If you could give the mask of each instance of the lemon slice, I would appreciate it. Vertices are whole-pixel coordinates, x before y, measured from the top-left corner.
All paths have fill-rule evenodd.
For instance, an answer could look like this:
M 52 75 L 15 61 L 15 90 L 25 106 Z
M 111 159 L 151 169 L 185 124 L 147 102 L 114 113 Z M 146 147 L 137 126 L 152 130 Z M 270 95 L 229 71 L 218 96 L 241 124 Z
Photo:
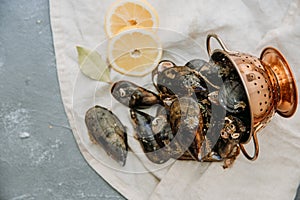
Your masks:
M 118 33 L 123 29 L 127 27 L 132 27 L 139 26 L 147 28 L 151 28 L 158 27 L 159 22 L 157 13 L 153 7 L 145 0 L 119 0 L 111 6 L 107 13 L 105 21 L 105 28 L 108 36 L 111 37 Z
M 162 54 L 162 48 L 161 44 L 157 35 L 150 30 L 142 28 L 131 29 L 125 30 L 110 39 L 108 47 L 108 59 L 112 68 L 121 73 L 132 76 L 142 76 L 147 74 L 153 70 L 157 65 L 161 58 Z

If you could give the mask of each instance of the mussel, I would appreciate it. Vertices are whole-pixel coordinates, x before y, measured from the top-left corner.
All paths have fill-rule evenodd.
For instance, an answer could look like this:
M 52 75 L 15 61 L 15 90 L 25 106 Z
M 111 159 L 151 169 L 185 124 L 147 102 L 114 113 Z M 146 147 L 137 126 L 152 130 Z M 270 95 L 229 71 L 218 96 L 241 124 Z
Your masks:
M 158 96 L 153 92 L 148 90 L 133 83 L 128 81 L 119 81 L 115 83 L 114 83 L 111 89 L 111 93 L 116 100 L 117 100 L 124 105 L 131 108 L 140 109 L 148 108 L 155 104 L 160 104 L 162 103 Z
M 111 157 L 123 166 L 125 165 L 128 150 L 127 135 L 125 127 L 117 117 L 117 116 L 107 109 L 103 107 L 97 105 L 87 110 L 85 117 L 85 121 L 90 139 L 94 143 L 99 144 L 107 153 Z
M 166 148 L 158 143 L 152 129 L 151 125 L 154 118 L 146 113 L 137 110 L 131 109 L 130 110 L 130 115 L 134 125 L 136 132 L 136 138 L 140 143 L 143 150 L 148 159 L 153 162 L 158 164 L 162 164 L 170 159 L 170 157 L 169 153 Z

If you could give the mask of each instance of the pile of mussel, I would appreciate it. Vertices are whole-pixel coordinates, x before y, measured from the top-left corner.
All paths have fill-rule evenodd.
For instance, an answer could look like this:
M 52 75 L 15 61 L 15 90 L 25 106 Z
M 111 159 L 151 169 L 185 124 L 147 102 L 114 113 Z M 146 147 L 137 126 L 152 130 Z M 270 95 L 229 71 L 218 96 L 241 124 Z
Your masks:
M 194 59 L 182 66 L 178 66 L 170 60 L 162 60 L 152 72 L 152 81 L 157 92 L 151 91 L 129 81 L 119 81 L 114 83 L 111 89 L 112 96 L 118 101 L 129 108 L 130 115 L 136 133 L 136 137 L 148 159 L 157 164 L 164 163 L 170 159 L 205 161 L 224 161 L 223 168 L 230 167 L 240 152 L 239 142 L 244 140 L 251 130 L 249 101 L 237 72 L 230 61 L 223 59 L 218 62 L 209 62 L 199 59 Z M 118 118 L 110 111 L 100 106 L 95 106 L 87 111 L 85 120 L 91 140 L 100 143 L 109 155 L 124 166 L 128 148 L 126 130 Z M 146 112 L 148 108 L 155 106 L 156 115 L 152 116 Z
M 135 135 L 148 159 L 154 163 L 160 164 L 172 159 L 204 161 L 223 161 L 223 167 L 227 168 L 231 166 L 241 151 L 248 160 L 255 160 L 259 152 L 259 146 L 257 138 L 257 132 L 266 126 L 275 113 L 287 118 L 292 116 L 296 112 L 298 101 L 297 86 L 290 67 L 282 54 L 276 48 L 268 47 L 263 50 L 259 58 L 252 55 L 228 50 L 220 38 L 215 34 L 208 34 L 207 39 L 207 51 L 210 58 L 209 62 L 199 59 L 194 59 L 181 66 L 177 66 L 174 62 L 167 60 L 162 60 L 152 72 L 152 82 L 157 92 L 154 92 L 128 81 L 119 81 L 114 83 L 111 89 L 112 96 L 118 101 L 129 108 L 130 115 L 136 133 Z M 101 106 L 96 106 L 91 108 L 86 112 L 85 121 L 91 141 L 100 144 L 110 156 L 121 164 L 125 165 L 128 149 L 126 129 L 119 119 L 112 112 Z M 249 155 L 243 145 L 249 142 L 252 137 L 254 145 L 254 156 Z M 210 42 L 212 38 L 216 39 L 222 48 L 211 51 Z M 146 110 L 150 108 L 155 108 L 156 114 L 152 115 Z

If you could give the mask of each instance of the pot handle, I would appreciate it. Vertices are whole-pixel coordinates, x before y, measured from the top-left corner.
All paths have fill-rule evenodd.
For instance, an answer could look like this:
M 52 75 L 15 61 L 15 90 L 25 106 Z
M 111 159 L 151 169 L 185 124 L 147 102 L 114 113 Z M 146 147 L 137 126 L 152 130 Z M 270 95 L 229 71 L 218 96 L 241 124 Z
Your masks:
M 252 156 L 250 156 L 244 147 L 243 144 L 239 144 L 241 150 L 245 157 L 250 160 L 256 160 L 258 156 L 259 152 L 259 145 L 257 137 L 257 131 L 254 131 L 252 135 L 254 146 L 254 155 Z
M 214 33 L 211 33 L 207 35 L 206 43 L 207 51 L 207 52 L 210 58 L 212 54 L 210 42 L 212 37 L 213 38 L 216 39 L 224 51 L 228 53 L 231 53 L 230 49 L 229 51 L 228 49 L 221 39 L 218 35 Z

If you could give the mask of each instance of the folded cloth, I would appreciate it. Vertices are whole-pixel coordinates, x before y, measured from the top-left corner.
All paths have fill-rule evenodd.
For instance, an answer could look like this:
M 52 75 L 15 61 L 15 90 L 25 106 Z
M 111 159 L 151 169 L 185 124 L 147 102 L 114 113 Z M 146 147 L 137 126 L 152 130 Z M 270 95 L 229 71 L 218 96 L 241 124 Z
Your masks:
M 170 161 L 162 165 L 156 165 L 146 159 L 138 143 L 133 137 L 133 130 L 130 124 L 129 115 L 124 106 L 117 103 L 110 95 L 110 85 L 88 79 L 80 72 L 77 57 L 76 46 L 81 46 L 102 51 L 104 58 L 107 45 L 107 38 L 104 28 L 105 14 L 112 1 L 81 0 L 50 0 L 50 13 L 57 66 L 57 70 L 63 103 L 78 146 L 84 157 L 93 169 L 113 187 L 128 199 L 267 199 L 294 199 L 300 179 L 300 126 L 299 121 L 300 113 L 298 112 L 289 120 L 276 115 L 266 128 L 259 133 L 260 153 L 258 160 L 252 162 L 245 159 L 242 155 L 238 157 L 232 168 L 224 170 L 221 163 L 201 163 L 193 161 Z M 208 1 L 202 0 L 191 0 L 187 1 L 175 0 L 170 1 L 148 0 L 157 11 L 159 16 L 163 47 L 174 53 L 170 57 L 180 64 L 194 58 L 209 59 L 205 50 L 205 38 L 208 33 L 214 32 L 221 36 L 228 45 L 230 49 L 250 53 L 258 56 L 263 48 L 270 45 L 278 48 L 284 54 L 292 68 L 298 83 L 300 75 L 298 49 L 300 45 L 300 0 L 255 0 L 251 1 L 241 0 Z M 84 122 L 84 115 L 87 109 L 97 104 L 107 107 L 119 116 L 128 129 L 130 150 L 125 167 L 121 167 L 106 155 L 104 150 L 90 142 Z M 140 80 L 136 78 L 123 77 L 113 72 L 113 81 L 122 78 L 134 81 Z M 147 84 L 151 80 L 149 76 L 141 78 L 143 83 Z M 247 145 L 247 149 L 251 150 L 251 145 Z M 175 56 L 179 55 L 180 59 Z

